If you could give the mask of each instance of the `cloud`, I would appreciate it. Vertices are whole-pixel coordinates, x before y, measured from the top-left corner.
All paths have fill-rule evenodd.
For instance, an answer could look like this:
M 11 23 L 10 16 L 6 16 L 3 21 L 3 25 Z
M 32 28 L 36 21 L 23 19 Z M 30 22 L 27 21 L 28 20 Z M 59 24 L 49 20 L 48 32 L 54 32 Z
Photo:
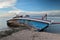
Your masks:
M 6 14 L 2 14 L 1 13 L 0 18 L 5 17 L 10 17 L 15 15 L 16 14 L 8 13 Z
M 60 10 L 52 10 L 48 11 L 36 12 L 31 11 L 33 12 L 29 11 L 25 11 L 19 10 L 10 10 L 12 11 L 8 11 L 6 14 L 0 15 L 0 17 L 6 17 L 18 15 L 31 15 L 29 14 L 33 15 L 37 15 L 35 14 L 40 15 L 46 14 L 51 15 L 60 15 Z
M 42 11 L 42 13 L 46 13 L 50 15 L 59 15 L 60 14 L 60 10 L 51 10 L 47 11 Z
M 29 11 L 17 10 L 19 9 L 15 10 L 12 10 L 8 12 L 10 13 L 14 13 L 19 15 L 20 14 L 24 15 L 27 14 L 48 14 L 51 15 L 49 14 L 53 15 L 51 14 L 55 15 L 60 14 L 60 10 L 55 10 L 43 11 L 39 12 Z
M 5 8 L 14 6 L 16 2 L 16 0 L 0 0 L 0 8 Z

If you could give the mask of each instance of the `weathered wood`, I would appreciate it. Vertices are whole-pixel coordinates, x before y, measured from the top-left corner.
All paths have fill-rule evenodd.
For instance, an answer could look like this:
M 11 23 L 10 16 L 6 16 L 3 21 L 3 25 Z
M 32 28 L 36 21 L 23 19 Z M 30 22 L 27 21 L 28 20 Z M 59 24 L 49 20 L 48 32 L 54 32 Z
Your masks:
M 25 23 L 20 23 L 15 20 L 9 20 L 8 22 L 7 20 L 7 25 L 10 27 L 18 27 L 23 26 L 21 27 L 26 27 L 31 30 L 36 30 L 38 29 L 34 28 L 30 25 L 24 24 Z

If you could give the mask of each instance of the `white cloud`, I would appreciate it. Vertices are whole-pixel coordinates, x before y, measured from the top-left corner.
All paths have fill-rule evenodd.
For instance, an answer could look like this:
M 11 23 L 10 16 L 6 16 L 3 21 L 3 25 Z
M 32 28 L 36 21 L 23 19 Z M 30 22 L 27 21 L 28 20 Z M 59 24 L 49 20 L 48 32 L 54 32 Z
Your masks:
M 16 2 L 16 0 L 0 0 L 0 8 L 4 8 L 14 6 Z
M 11 13 L 7 13 L 5 14 L 1 14 L 0 17 L 10 17 L 16 15 Z
M 59 15 L 60 14 L 60 10 L 52 10 L 48 11 L 43 11 L 41 12 L 46 13 L 50 15 Z
M 41 14 L 46 14 L 47 13 L 48 15 L 60 15 L 60 10 L 42 11 L 42 12 L 31 12 L 32 11 L 12 10 L 7 12 L 6 14 L 0 15 L 0 17 L 8 17 L 8 16 L 14 16 L 18 14 L 18 15 L 27 15 L 27 14 L 29 15 L 32 14 L 35 15 L 35 14 L 41 15 Z M 17 13 L 17 14 L 16 13 Z
M 46 11 L 38 12 L 28 11 L 16 10 L 11 10 L 13 11 L 9 11 L 9 13 L 14 13 L 20 15 L 18 14 L 22 15 L 31 14 L 44 14 L 55 15 L 60 14 L 60 10 L 54 10 Z

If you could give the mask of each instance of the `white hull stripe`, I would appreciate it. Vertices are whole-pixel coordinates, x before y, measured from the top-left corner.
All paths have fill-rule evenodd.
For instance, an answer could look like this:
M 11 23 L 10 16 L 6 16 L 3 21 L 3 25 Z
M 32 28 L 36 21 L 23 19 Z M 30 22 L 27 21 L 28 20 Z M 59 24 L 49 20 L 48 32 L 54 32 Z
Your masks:
M 41 20 L 29 18 L 13 18 L 16 19 L 22 19 L 31 20 L 40 22 L 44 22 L 50 24 L 51 24 L 51 20 L 50 22 L 46 20 Z

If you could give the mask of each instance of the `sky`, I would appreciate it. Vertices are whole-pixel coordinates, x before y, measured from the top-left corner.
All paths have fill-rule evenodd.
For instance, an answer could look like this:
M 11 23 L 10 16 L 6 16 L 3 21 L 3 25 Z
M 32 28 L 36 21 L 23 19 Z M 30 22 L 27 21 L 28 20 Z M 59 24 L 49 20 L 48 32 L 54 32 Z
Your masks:
M 17 3 L 16 7 L 23 10 L 30 11 L 40 11 L 53 10 L 60 10 L 60 0 L 18 0 Z
M 8 13 L 15 12 L 20 12 L 25 11 L 36 12 L 47 11 L 51 11 L 51 10 L 55 11 L 56 10 L 60 12 L 60 0 L 0 0 L 0 16 L 2 14 L 6 14 L 8 11 Z

